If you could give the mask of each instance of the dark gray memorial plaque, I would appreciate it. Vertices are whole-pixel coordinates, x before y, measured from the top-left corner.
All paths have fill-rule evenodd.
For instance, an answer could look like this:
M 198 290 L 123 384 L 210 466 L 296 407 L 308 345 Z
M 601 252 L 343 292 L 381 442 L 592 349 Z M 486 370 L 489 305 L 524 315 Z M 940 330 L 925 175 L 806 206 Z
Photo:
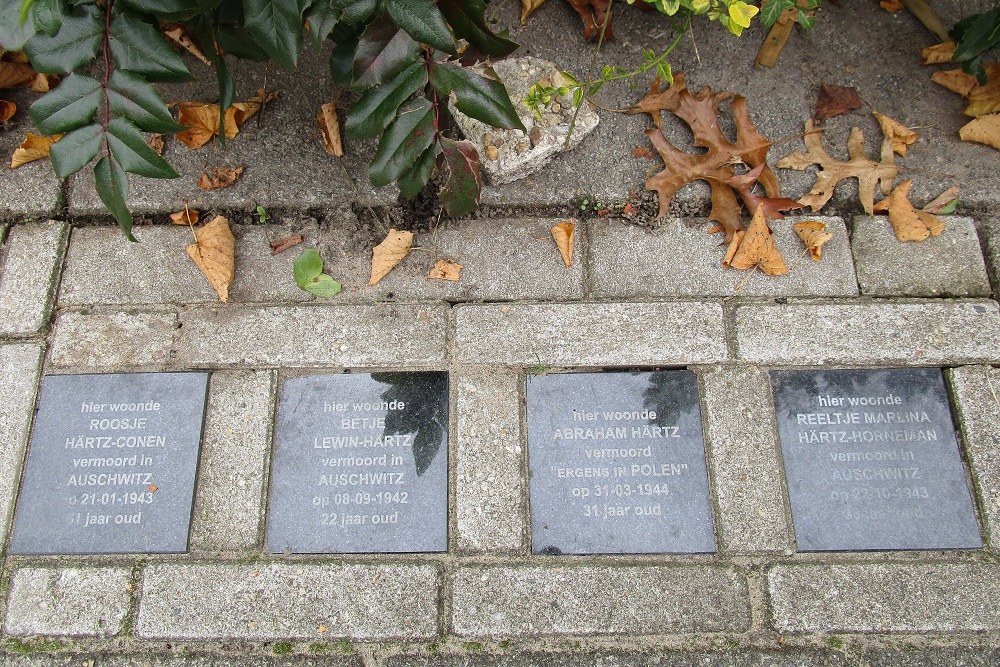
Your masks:
M 16 554 L 182 553 L 187 547 L 208 380 L 207 373 L 134 373 L 91 375 L 57 375 L 44 377 L 14 522 L 11 551 Z
M 778 424 L 798 549 L 811 551 L 979 548 L 982 542 L 956 438 L 941 369 L 905 369 L 802 371 L 772 372 Z
M 293 378 L 285 382 L 280 393 L 266 535 L 267 550 L 273 553 L 443 552 L 447 550 L 447 477 L 448 375 L 444 372 L 390 372 L 386 373 L 325 375 Z
M 567 554 L 625 553 L 708 553 L 716 550 L 709 496 L 696 378 L 688 371 L 577 373 L 528 376 L 527 403 L 532 543 L 534 553 Z

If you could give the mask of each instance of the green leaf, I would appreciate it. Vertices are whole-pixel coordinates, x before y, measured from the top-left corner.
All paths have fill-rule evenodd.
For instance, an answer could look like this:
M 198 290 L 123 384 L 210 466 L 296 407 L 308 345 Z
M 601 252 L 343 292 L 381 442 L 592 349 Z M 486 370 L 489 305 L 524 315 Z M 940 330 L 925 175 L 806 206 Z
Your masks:
M 332 82 L 337 85 L 348 86 L 353 83 L 353 66 L 358 43 L 358 39 L 352 39 L 340 43 L 332 49 L 330 56 L 329 65 Z
M 329 37 L 340 18 L 341 11 L 333 6 L 329 0 L 317 0 L 306 13 L 304 17 L 309 25 L 309 31 L 316 45 L 319 46 Z
M 303 289 L 321 298 L 329 298 L 334 296 L 341 292 L 342 288 L 342 284 L 327 274 L 323 273 L 310 282 L 303 286 Z
M 453 55 L 457 54 L 455 41 L 440 11 L 433 0 L 387 0 L 385 7 L 388 14 L 398 26 L 404 30 L 415 40 L 429 45 L 439 50 Z
M 136 242 L 135 238 L 131 232 L 133 222 L 132 217 L 127 207 L 126 198 L 128 190 L 128 176 L 114 158 L 105 156 L 100 159 L 94 168 L 96 188 L 99 197 L 118 222 L 120 228 L 129 241 Z
M 43 73 L 58 74 L 70 72 L 91 61 L 95 58 L 102 39 L 104 26 L 98 8 L 90 5 L 78 8 L 64 16 L 61 28 L 55 36 L 51 37 L 42 34 L 36 35 L 25 44 L 24 48 L 35 70 Z
M 113 115 L 126 117 L 139 129 L 147 132 L 174 133 L 181 131 L 185 127 L 175 122 L 167 107 L 150 84 L 140 76 L 117 69 L 110 78 L 107 92 L 110 109 Z
M 369 138 L 377 136 L 392 122 L 400 105 L 412 95 L 423 89 L 428 81 L 427 73 L 422 63 L 416 62 L 398 74 L 390 81 L 382 85 L 373 87 L 366 91 L 358 101 L 354 103 L 346 115 L 345 130 L 348 135 L 357 138 Z
M 141 13 L 152 15 L 164 20 L 175 21 L 187 20 L 214 8 L 220 4 L 222 0 L 117 0 L 123 4 Z
M 58 86 L 37 100 L 30 108 L 30 116 L 38 131 L 46 135 L 67 132 L 87 124 L 92 121 L 103 97 L 100 82 L 91 77 L 78 74 L 71 74 Z
M 378 148 L 369 169 L 370 181 L 374 186 L 384 186 L 396 180 L 411 168 L 434 141 L 434 108 L 430 101 L 423 98 L 415 98 L 405 103 L 401 108 L 399 114 L 380 139 Z
M 21 21 L 19 8 L 20 0 L 0 0 L 0 48 L 9 51 L 21 51 L 25 45 L 36 33 L 36 27 L 33 20 Z
M 169 45 L 158 29 L 128 14 L 117 13 L 111 22 L 109 41 L 111 51 L 120 68 L 139 74 L 150 81 L 179 82 L 193 79 L 180 57 Z
M 32 15 L 37 30 L 51 37 L 58 33 L 62 25 L 62 13 L 60 0 L 38 0 L 33 4 L 32 11 Z
M 344 23 L 357 25 L 367 23 L 379 10 L 379 0 L 334 0 L 342 12 L 341 19 Z
M 760 20 L 765 27 L 770 27 L 774 25 L 781 16 L 784 11 L 795 6 L 795 0 L 769 0 L 760 8 Z
M 452 216 L 465 215 L 474 211 L 478 204 L 482 186 L 479 156 L 473 144 L 468 141 L 455 141 L 445 138 L 441 139 L 444 158 L 448 169 L 448 176 L 439 196 L 448 214 Z
M 69 132 L 51 146 L 50 156 L 54 171 L 59 178 L 65 178 L 77 172 L 90 162 L 97 154 L 100 149 L 103 130 L 100 124 L 93 124 Z
M 378 85 L 390 80 L 418 59 L 421 47 L 406 32 L 398 28 L 390 21 L 384 19 L 373 22 L 359 38 L 353 68 L 355 84 L 359 86 L 367 87 Z
M 153 178 L 176 178 L 180 175 L 160 156 L 148 145 L 137 127 L 125 118 L 114 118 L 107 126 L 106 138 L 112 155 L 124 171 Z
M 428 182 L 433 172 L 441 147 L 439 143 L 435 142 L 422 154 L 414 166 L 397 179 L 397 185 L 402 195 L 407 199 L 411 199 L 417 195 Z
M 465 39 L 484 54 L 497 57 L 508 55 L 516 49 L 518 45 L 506 37 L 505 32 L 498 35 L 492 32 L 486 24 L 485 17 L 485 3 L 481 0 L 438 0 L 438 7 L 453 30 L 456 38 Z
M 944 206 L 939 212 L 940 215 L 950 215 L 954 213 L 957 208 L 959 202 L 959 198 L 955 198 Z
M 322 273 L 323 265 L 323 261 L 319 252 L 315 249 L 307 249 L 302 252 L 293 264 L 293 276 L 297 285 L 302 289 Z
M 223 51 L 239 58 L 257 62 L 267 62 L 270 58 L 269 53 L 262 47 L 248 31 L 239 26 L 227 25 L 218 25 L 215 31 L 215 40 Z
M 297 4 L 284 0 L 243 0 L 245 16 L 244 25 L 247 31 L 264 50 L 281 66 L 291 69 L 295 67 L 301 48 L 303 26 Z
M 506 89 L 501 82 L 493 78 L 487 78 L 462 67 L 445 63 L 434 63 L 431 68 L 430 83 L 439 94 L 446 96 L 454 92 L 457 98 L 456 105 L 461 112 L 484 123 L 498 128 L 526 130 L 515 110 Z

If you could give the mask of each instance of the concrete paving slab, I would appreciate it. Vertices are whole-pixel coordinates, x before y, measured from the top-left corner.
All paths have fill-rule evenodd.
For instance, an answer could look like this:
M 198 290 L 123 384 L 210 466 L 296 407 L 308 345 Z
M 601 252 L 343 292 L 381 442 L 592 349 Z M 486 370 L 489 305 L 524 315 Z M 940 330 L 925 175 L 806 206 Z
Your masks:
M 21 473 L 21 467 L 28 441 L 29 427 L 33 414 L 38 380 L 42 362 L 42 346 L 35 344 L 0 344 L 0 376 L 6 379 L 0 383 L 0 442 L 5 443 L 0 450 L 0 546 L 5 546 Z
M 43 223 L 33 223 L 15 226 L 7 238 L 0 282 L 0 336 L 28 336 L 40 333 L 47 328 L 52 308 L 52 303 L 69 232 L 68 226 L 63 222 L 50 221 Z
M 29 567 L 16 570 L 13 575 L 4 628 L 6 634 L 17 636 L 111 637 L 121 632 L 131 601 L 131 572 L 129 568 L 113 567 L 83 567 L 49 568 Z
M 955 368 L 946 371 L 955 400 L 955 413 L 962 431 L 965 450 L 978 496 L 988 543 L 995 547 L 1000 543 L 1000 370 L 985 366 Z
M 441 304 L 423 305 L 367 305 L 243 307 L 231 306 L 214 307 L 198 306 L 186 310 L 181 316 L 181 327 L 175 358 L 183 367 L 246 366 L 333 366 L 338 367 L 401 366 L 414 368 L 442 366 L 446 360 L 446 331 L 449 310 Z
M 948 632 L 996 630 L 1000 625 L 1000 610 L 993 602 L 992 592 L 1000 572 L 998 565 L 979 563 L 889 564 L 869 564 L 801 565 L 776 565 L 768 572 L 768 587 L 771 603 L 771 619 L 779 632 Z
M 789 552 L 791 548 L 791 533 L 786 515 L 787 495 L 781 475 L 780 451 L 773 422 L 774 409 L 767 372 L 758 368 L 714 367 L 701 374 L 702 393 L 704 397 L 703 417 L 708 458 L 718 511 L 716 518 L 721 551 L 736 554 Z
M 452 631 L 460 636 L 503 637 L 566 635 L 622 635 L 637 636 L 697 632 L 744 631 L 750 621 L 745 580 L 732 568 L 712 566 L 659 567 L 601 566 L 533 566 L 487 567 L 469 566 L 458 568 L 453 577 Z M 664 590 L 671 591 L 669 596 L 661 595 Z
M 991 289 L 975 224 L 972 219 L 952 216 L 944 217 L 945 229 L 941 235 L 918 242 L 899 242 L 887 218 L 881 217 L 860 216 L 854 218 L 851 242 L 862 294 L 870 296 L 957 297 L 981 297 L 990 295 Z
M 260 640 L 286 639 L 321 640 L 344 637 L 358 640 L 425 639 L 435 636 L 438 629 L 437 603 L 438 585 L 436 568 L 428 565 L 329 565 L 276 563 L 252 565 L 189 565 L 155 564 L 145 568 L 136 631 L 138 637 L 149 639 L 227 639 Z
M 690 302 L 650 303 L 462 305 L 454 307 L 456 357 L 459 362 L 531 366 L 629 366 L 678 365 L 722 362 L 728 357 L 721 304 Z
M 9 168 L 11 157 L 28 132 L 36 133 L 26 111 L 36 96 L 25 90 L 4 90 L 4 98 L 17 104 L 18 110 L 14 117 L 4 125 L 4 129 L 0 133 L 0 218 L 13 220 L 25 218 L 39 220 L 54 217 L 62 199 L 62 184 L 53 171 L 49 160 L 38 160 L 13 170 Z
M 457 547 L 460 552 L 475 553 L 523 552 L 527 550 L 526 491 L 523 477 L 525 460 L 520 424 L 520 378 L 514 371 L 500 368 L 459 370 L 456 376 L 456 401 L 455 488 L 454 509 Z
M 996 302 L 971 300 L 967 301 L 929 301 L 906 303 L 886 303 L 876 302 L 841 304 L 821 303 L 744 305 L 737 308 L 735 321 L 738 358 L 751 363 L 782 365 L 821 365 L 825 364 L 926 366 L 977 363 L 997 363 L 1000 359 L 1000 317 Z
M 178 327 L 178 316 L 174 310 L 119 310 L 111 308 L 97 308 L 87 311 L 62 311 L 56 317 L 49 363 L 58 368 L 86 371 L 111 371 L 142 368 L 161 369 L 171 362 L 172 350 Z
M 721 233 L 709 236 L 706 232 L 713 225 L 706 220 L 670 220 L 654 230 L 603 220 L 589 222 L 588 235 L 591 245 L 588 271 L 591 282 L 591 296 L 595 298 L 631 298 L 685 296 L 857 296 L 858 288 L 846 227 L 840 218 L 812 218 L 826 223 L 834 238 L 823 247 L 823 259 L 817 262 L 804 255 L 805 247 L 791 228 L 791 224 L 808 218 L 790 217 L 785 221 L 771 222 L 774 237 L 791 271 L 783 276 L 767 276 L 759 271 L 748 272 L 725 268 L 721 265 L 726 252 Z
M 275 397 L 275 373 L 268 371 L 219 371 L 212 374 L 201 452 L 197 490 L 192 519 L 189 550 L 196 553 L 218 553 L 229 554 L 248 551 L 259 544 L 264 504 L 264 477 L 270 454 L 271 426 Z
M 990 217 L 981 221 L 979 231 L 989 274 L 992 280 L 994 293 L 1000 294 L 1000 218 Z

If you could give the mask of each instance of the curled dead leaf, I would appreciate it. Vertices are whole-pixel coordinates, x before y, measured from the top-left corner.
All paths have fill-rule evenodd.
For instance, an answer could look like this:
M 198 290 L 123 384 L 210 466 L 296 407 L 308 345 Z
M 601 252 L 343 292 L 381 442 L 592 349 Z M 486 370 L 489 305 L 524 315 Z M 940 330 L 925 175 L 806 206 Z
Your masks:
M 5 100 L 0 99 L 0 123 L 5 122 L 11 118 L 16 113 L 17 107 L 15 103 Z
M 316 120 L 323 139 L 324 147 L 327 153 L 336 157 L 342 157 L 344 153 L 341 138 L 337 111 L 334 103 L 326 103 L 322 105 Z
M 437 279 L 451 281 L 459 281 L 461 272 L 464 267 L 460 264 L 451 260 L 443 259 L 439 259 L 431 269 L 427 277 L 429 279 Z
M 235 239 L 230 228 L 228 220 L 222 216 L 217 216 L 208 223 L 195 231 L 196 242 L 186 247 L 186 251 L 218 294 L 221 302 L 227 302 L 229 297 L 228 291 L 235 274 Z
M 158 133 L 153 133 L 147 140 L 147 145 L 158 155 L 162 155 L 165 147 L 165 141 L 163 135 Z
M 212 66 L 212 62 L 207 57 L 198 44 L 192 40 L 186 27 L 179 24 L 170 24 L 162 26 L 163 35 L 179 47 L 187 51 L 207 66 Z
M 295 234 L 290 236 L 272 241 L 270 243 L 271 252 L 272 256 L 276 255 L 303 242 L 304 238 L 302 234 Z
M 887 12 L 891 13 L 895 13 L 903 9 L 904 7 L 902 0 L 880 0 L 880 7 Z
M 909 190 L 912 185 L 912 180 L 905 180 L 896 187 L 885 200 L 879 203 L 879 210 L 887 210 L 890 223 L 899 241 L 921 241 L 931 236 L 938 236 L 943 232 L 944 224 L 938 217 L 928 212 L 917 210 L 908 199 Z
M 792 225 L 792 229 L 799 237 L 805 245 L 810 254 L 811 258 L 815 261 L 820 261 L 822 258 L 822 246 L 834 237 L 828 230 L 826 224 L 813 220 L 807 220 Z
M 261 109 L 262 105 L 276 98 L 279 92 L 259 90 L 257 95 L 248 100 L 234 103 L 226 110 L 221 133 L 220 129 L 220 108 L 218 104 L 208 104 L 200 102 L 188 101 L 177 103 L 178 113 L 178 122 L 188 128 L 176 134 L 177 139 L 191 149 L 199 148 L 207 143 L 214 137 L 224 133 L 226 140 L 234 139 L 243 125 Z
M 242 166 L 212 168 L 207 170 L 201 174 L 198 183 L 199 188 L 206 190 L 210 190 L 223 189 L 229 187 L 239 180 L 243 173 L 245 168 Z
M 782 275 L 788 272 L 788 268 L 775 242 L 771 231 L 765 219 L 763 207 L 758 207 L 749 226 L 732 255 L 727 250 L 728 263 L 723 265 L 742 270 L 758 266 L 765 274 L 774 276 Z
M 520 20 L 522 24 L 526 24 L 528 16 L 544 3 L 546 0 L 521 0 L 521 9 Z
M 964 141 L 980 143 L 990 146 L 996 149 L 1000 150 L 1000 113 L 995 113 L 989 115 L 978 117 L 968 123 L 960 129 L 959 134 L 960 138 Z
M 935 72 L 931 77 L 932 81 L 953 92 L 967 97 L 972 90 L 978 85 L 976 78 L 960 69 L 953 69 L 951 70 L 942 70 Z
M 47 158 L 50 153 L 51 146 L 61 138 L 61 134 L 49 136 L 40 136 L 29 132 L 18 148 L 14 152 L 11 159 L 10 168 L 14 169 L 36 160 Z
M 814 117 L 818 122 L 837 116 L 862 107 L 862 102 L 856 89 L 852 87 L 846 87 L 823 83 L 818 96 Z
M 901 123 L 876 111 L 871 112 L 877 120 L 881 128 L 885 138 L 889 140 L 894 152 L 901 156 L 905 156 L 907 152 L 907 146 L 916 142 L 919 138 L 918 134 Z
M 31 66 L 26 64 L 2 60 L 0 63 L 0 89 L 20 88 L 31 84 L 37 74 Z
M 556 245 L 560 252 L 565 265 L 568 268 L 572 266 L 573 247 L 573 242 L 575 231 L 575 224 L 571 221 L 563 221 L 552 226 L 551 233 Z
M 412 248 L 414 237 L 413 232 L 390 229 L 385 239 L 373 249 L 372 266 L 369 285 L 375 285 L 406 257 Z
M 59 84 L 61 80 L 59 76 L 50 74 L 43 74 L 39 73 L 34 77 L 29 86 L 32 91 L 38 93 L 44 93 L 48 92 Z
M 169 217 L 171 224 L 188 226 L 196 224 L 200 217 L 200 213 L 197 209 L 184 208 L 186 209 L 170 214 Z
M 922 61 L 923 65 L 932 65 L 950 62 L 956 50 L 956 44 L 952 41 L 945 42 L 926 47 L 921 51 Z
M 922 207 L 923 211 L 933 214 L 938 214 L 950 204 L 952 204 L 958 197 L 960 190 L 959 186 L 952 186 L 943 192 L 926 205 Z

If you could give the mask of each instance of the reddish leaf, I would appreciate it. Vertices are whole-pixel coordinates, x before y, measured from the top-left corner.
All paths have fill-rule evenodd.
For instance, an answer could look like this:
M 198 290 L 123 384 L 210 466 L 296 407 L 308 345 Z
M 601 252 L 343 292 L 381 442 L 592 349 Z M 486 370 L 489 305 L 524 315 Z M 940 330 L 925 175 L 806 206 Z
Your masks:
M 861 107 L 862 102 L 855 88 L 851 87 L 844 87 L 823 83 L 821 87 L 814 116 L 816 120 L 821 122 L 826 119 L 840 115 Z
M 448 176 L 439 196 L 448 214 L 454 216 L 464 215 L 472 212 L 478 206 L 482 183 L 478 151 L 470 141 L 455 141 L 442 137 L 441 144 L 445 162 L 448 168 Z

